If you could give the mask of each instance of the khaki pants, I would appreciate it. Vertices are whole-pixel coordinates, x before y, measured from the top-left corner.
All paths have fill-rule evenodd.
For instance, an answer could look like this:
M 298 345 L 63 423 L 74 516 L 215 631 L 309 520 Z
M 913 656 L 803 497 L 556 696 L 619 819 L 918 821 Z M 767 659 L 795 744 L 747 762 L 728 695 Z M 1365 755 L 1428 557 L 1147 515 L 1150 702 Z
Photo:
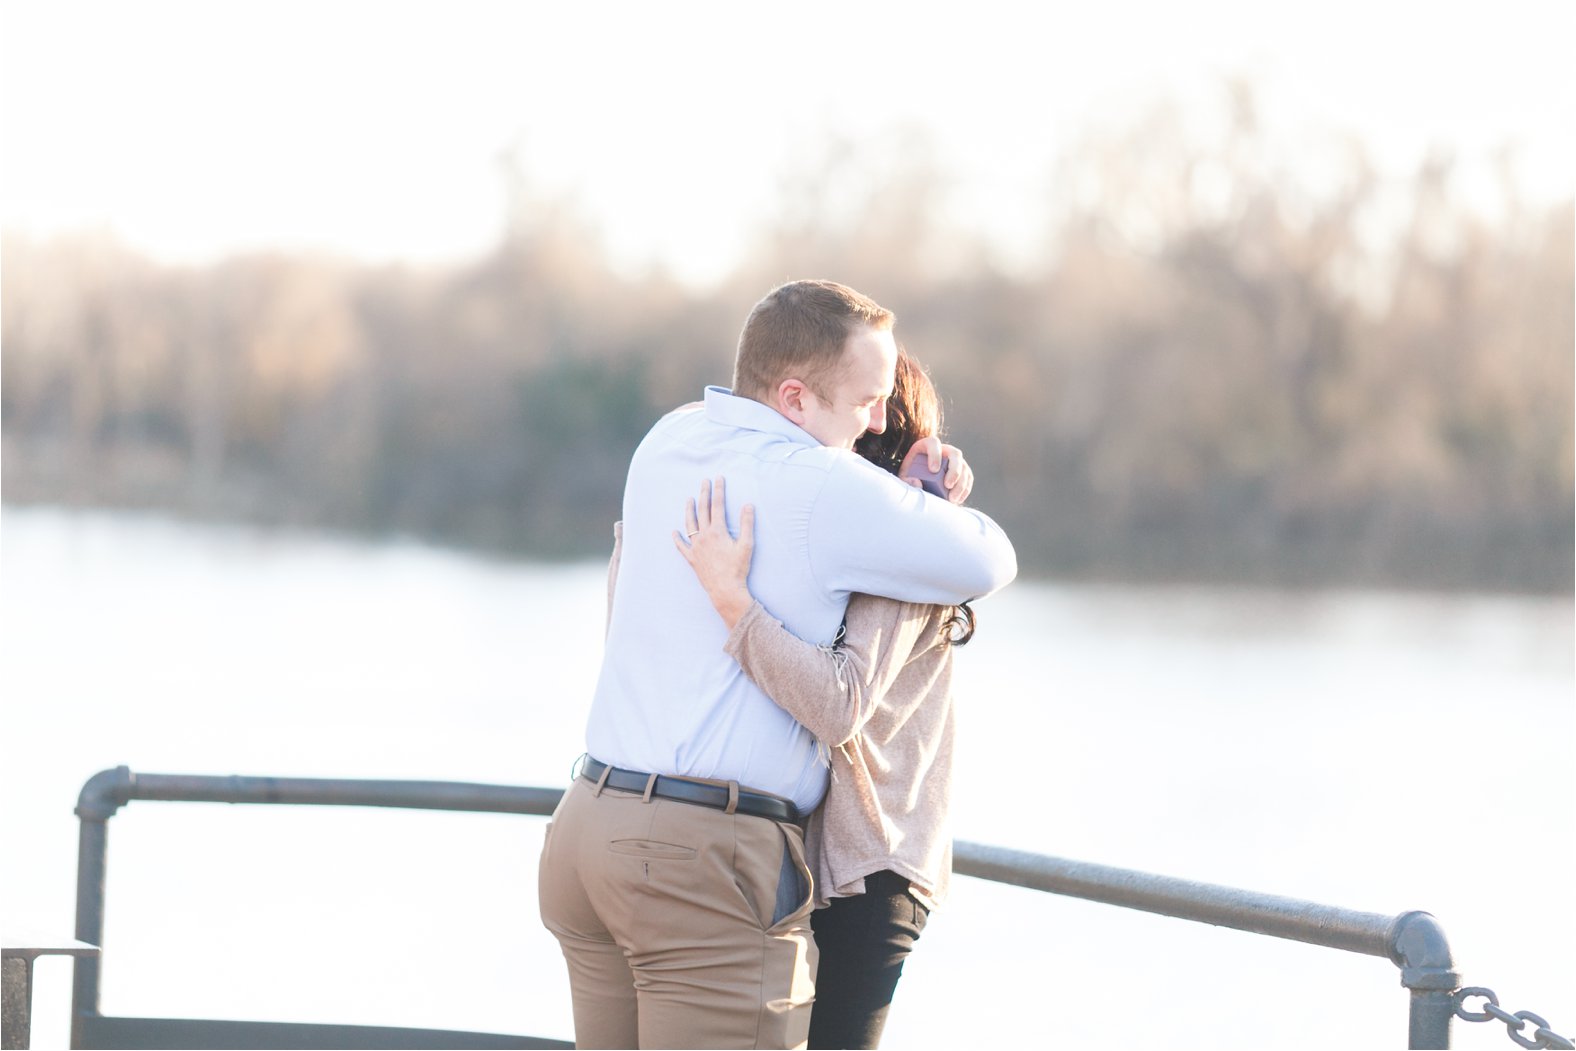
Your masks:
M 799 826 L 681 802 L 604 789 L 582 778 L 572 784 L 548 826 L 540 867 L 540 908 L 544 925 L 559 939 L 570 975 L 577 1048 L 804 1048 L 807 1039 L 817 955 L 809 920 L 814 900 Z M 785 858 L 791 863 L 803 900 L 773 923 Z

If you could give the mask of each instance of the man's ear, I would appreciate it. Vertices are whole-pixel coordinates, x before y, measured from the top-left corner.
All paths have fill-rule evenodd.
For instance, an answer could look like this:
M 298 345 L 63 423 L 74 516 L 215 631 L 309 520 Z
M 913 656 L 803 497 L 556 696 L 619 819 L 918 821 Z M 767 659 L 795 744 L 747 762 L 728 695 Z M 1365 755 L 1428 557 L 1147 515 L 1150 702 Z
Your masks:
M 798 426 L 803 427 L 807 420 L 805 401 L 806 397 L 813 397 L 804 383 L 794 377 L 782 381 L 777 390 L 777 410 L 785 417 Z

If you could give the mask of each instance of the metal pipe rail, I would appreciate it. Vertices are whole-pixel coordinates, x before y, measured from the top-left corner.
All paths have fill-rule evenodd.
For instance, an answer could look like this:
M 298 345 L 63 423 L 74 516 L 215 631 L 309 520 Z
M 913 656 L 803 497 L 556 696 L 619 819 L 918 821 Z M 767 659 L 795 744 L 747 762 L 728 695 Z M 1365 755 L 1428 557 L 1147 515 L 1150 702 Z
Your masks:
M 1107 904 L 1389 959 L 1401 969 L 1401 984 L 1410 990 L 1409 1049 L 1448 1049 L 1454 1008 L 1452 995 L 1461 985 L 1443 929 L 1429 912 L 1411 911 L 1394 916 L 1344 909 L 1297 899 L 968 842 L 954 842 L 954 873 Z
M 454 782 L 403 781 L 141 774 L 122 766 L 93 775 L 83 786 L 75 812 L 80 819 L 75 938 L 94 946 L 102 946 L 107 853 L 107 821 L 126 803 L 137 800 L 344 806 L 367 806 L 551 816 L 563 790 Z M 117 1018 L 103 1016 L 100 1010 L 101 958 L 78 958 L 74 967 L 71 1030 L 71 1048 L 204 1048 L 309 1049 L 332 1048 L 573 1048 L 570 1042 L 522 1036 L 408 1028 L 194 1019 Z
M 1461 984 L 1443 931 L 1430 913 L 1413 911 L 1392 916 L 1348 910 L 1295 899 L 957 840 L 954 845 L 955 873 L 1051 893 L 1390 959 L 1401 969 L 1401 984 L 1410 991 L 1409 1049 L 1449 1048 L 1454 994 Z M 80 820 L 76 938 L 91 945 L 102 945 L 108 818 L 131 800 L 200 801 L 251 804 L 370 806 L 551 816 L 563 789 L 446 782 L 134 774 L 125 766 L 95 774 L 83 787 L 76 810 Z M 524 1037 L 347 1026 L 289 1026 L 278 1023 L 175 1020 L 107 1019 L 99 1014 L 100 958 L 76 959 L 73 991 L 72 1046 L 381 1047 L 569 1047 L 565 1043 Z M 131 1039 L 159 1040 L 163 1043 L 130 1044 Z

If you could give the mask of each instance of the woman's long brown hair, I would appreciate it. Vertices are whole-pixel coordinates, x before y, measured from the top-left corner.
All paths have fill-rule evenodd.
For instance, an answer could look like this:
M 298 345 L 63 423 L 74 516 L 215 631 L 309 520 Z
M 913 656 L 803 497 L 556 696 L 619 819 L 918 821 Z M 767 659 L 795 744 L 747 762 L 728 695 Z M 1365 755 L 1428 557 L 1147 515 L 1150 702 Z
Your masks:
M 894 474 L 898 473 L 904 457 L 915 442 L 925 437 L 942 435 L 943 417 L 939 398 L 925 368 L 903 348 L 899 348 L 893 391 L 887 403 L 885 429 L 879 434 L 867 433 L 856 441 L 854 450 L 878 466 Z M 964 645 L 971 639 L 975 630 L 977 616 L 966 601 L 954 608 L 942 627 L 952 645 Z

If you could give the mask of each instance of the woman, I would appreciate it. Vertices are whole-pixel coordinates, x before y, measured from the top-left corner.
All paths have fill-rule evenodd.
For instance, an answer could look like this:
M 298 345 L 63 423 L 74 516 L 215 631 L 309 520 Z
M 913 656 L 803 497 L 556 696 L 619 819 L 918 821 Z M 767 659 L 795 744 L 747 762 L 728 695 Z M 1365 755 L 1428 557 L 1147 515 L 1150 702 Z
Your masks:
M 731 631 L 725 647 L 751 679 L 810 730 L 829 751 L 831 778 L 825 801 L 810 817 L 806 831 L 807 856 L 816 884 L 817 910 L 811 920 L 821 956 L 809 1037 L 810 1048 L 876 1048 L 902 967 L 930 912 L 947 894 L 952 858 L 949 813 L 954 731 L 951 686 L 954 648 L 973 636 L 974 618 L 969 606 L 936 607 L 864 595 L 851 596 L 838 645 L 818 647 L 793 636 L 747 593 L 747 576 L 753 544 L 753 510 L 744 508 L 737 540 L 729 534 L 723 514 L 712 515 L 709 489 L 688 510 L 689 545 L 678 544 Z M 885 432 L 861 437 L 855 451 L 907 481 L 919 440 L 940 435 L 941 415 L 936 393 L 922 367 L 904 351 L 899 357 Z

